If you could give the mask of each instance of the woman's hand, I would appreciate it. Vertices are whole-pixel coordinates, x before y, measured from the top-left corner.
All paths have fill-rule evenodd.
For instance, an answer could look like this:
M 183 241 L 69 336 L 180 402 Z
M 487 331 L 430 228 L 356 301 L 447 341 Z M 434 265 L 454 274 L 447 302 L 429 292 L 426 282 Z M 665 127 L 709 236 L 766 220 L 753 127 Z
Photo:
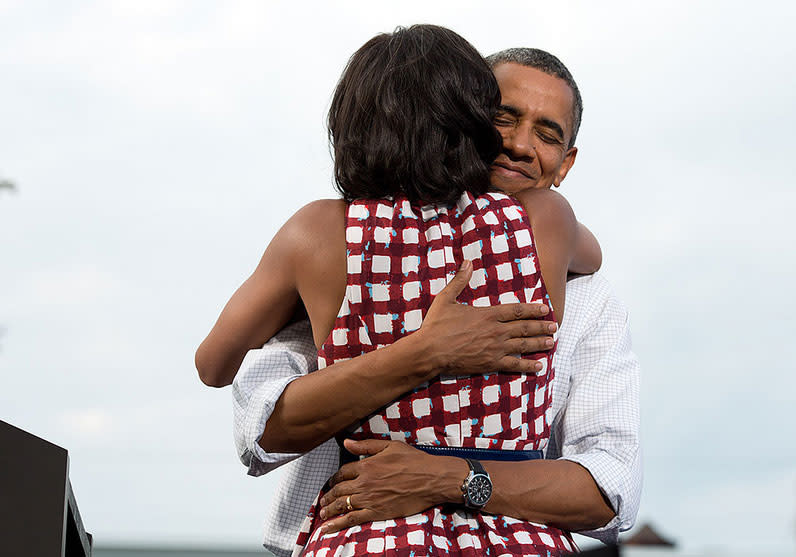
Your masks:
M 472 274 L 472 262 L 465 261 L 453 279 L 434 299 L 416 335 L 421 335 L 426 344 L 426 352 L 433 361 L 432 366 L 441 374 L 450 375 L 481 374 L 497 371 L 530 373 L 540 370 L 542 366 L 534 360 L 520 359 L 516 355 L 539 352 L 551 349 L 554 341 L 552 335 L 557 329 L 556 322 L 539 319 L 549 314 L 549 309 L 546 304 L 539 303 L 529 304 L 516 303 L 487 307 L 472 307 L 457 303 L 456 299 L 467 285 Z
M 402 442 L 375 440 L 356 441 L 346 440 L 345 446 L 352 454 L 369 456 L 364 459 L 344 465 L 330 480 L 331 488 L 320 500 L 324 533 L 331 533 L 366 522 L 408 516 L 445 502 L 460 502 L 462 498 L 460 485 L 468 473 L 467 464 L 462 459 L 429 455 Z

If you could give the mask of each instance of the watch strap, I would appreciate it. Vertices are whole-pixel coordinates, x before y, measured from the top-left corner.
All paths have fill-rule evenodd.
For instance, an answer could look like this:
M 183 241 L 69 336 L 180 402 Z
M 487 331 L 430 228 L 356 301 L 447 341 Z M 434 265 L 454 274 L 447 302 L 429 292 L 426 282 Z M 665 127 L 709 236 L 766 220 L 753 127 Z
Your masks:
M 462 485 L 462 492 L 465 506 L 472 509 L 479 510 L 488 502 L 492 489 L 490 476 L 480 461 L 475 459 L 464 458 L 471 470 Z M 489 491 L 485 500 L 477 502 L 471 499 L 471 494 L 470 490 L 473 482 L 486 482 Z
M 480 461 L 474 459 L 466 458 L 465 460 L 473 473 L 476 474 L 488 475 L 488 474 Z

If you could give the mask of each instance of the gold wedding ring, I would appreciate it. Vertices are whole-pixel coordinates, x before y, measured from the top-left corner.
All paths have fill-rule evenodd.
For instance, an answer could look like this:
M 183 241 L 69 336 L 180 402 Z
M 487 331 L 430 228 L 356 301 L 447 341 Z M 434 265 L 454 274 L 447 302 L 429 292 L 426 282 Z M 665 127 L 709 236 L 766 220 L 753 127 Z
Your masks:
M 351 502 L 351 495 L 348 495 L 346 499 L 346 511 L 349 512 L 353 511 L 355 509 L 354 508 Z

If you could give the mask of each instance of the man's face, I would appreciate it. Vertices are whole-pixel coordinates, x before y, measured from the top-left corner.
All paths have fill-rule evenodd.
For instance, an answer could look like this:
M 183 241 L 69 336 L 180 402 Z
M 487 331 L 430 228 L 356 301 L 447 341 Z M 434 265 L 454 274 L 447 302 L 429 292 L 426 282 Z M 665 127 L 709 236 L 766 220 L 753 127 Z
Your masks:
M 496 126 L 503 138 L 502 151 L 492 165 L 491 180 L 493 186 L 507 193 L 512 194 L 530 188 L 547 188 L 560 185 L 574 162 L 577 149 L 568 147 L 573 128 L 572 113 L 574 94 L 565 81 L 536 69 L 514 63 L 501 63 L 493 69 L 500 88 L 502 100 L 495 121 Z

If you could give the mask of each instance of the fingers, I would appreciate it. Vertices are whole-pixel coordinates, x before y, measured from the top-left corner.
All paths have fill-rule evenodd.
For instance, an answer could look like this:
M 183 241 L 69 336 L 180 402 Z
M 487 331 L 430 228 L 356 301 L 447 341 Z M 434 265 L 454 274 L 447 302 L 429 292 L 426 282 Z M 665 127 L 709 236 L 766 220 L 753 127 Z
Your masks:
M 459 295 L 468 284 L 473 271 L 472 262 L 468 260 L 464 260 L 458 271 L 450 282 L 439 293 L 435 299 L 440 299 L 446 302 L 454 302 Z
M 498 371 L 513 373 L 535 373 L 542 370 L 542 364 L 536 360 L 520 358 L 516 356 L 505 356 L 499 360 L 495 370 Z
M 344 440 L 344 445 L 347 450 L 353 454 L 359 456 L 372 456 L 386 449 L 393 441 L 378 440 L 374 439 L 357 441 L 349 439 Z
M 553 321 L 533 320 L 518 320 L 507 322 L 502 324 L 503 330 L 507 332 L 509 338 L 541 337 L 550 338 L 554 334 L 558 327 L 557 323 Z
M 321 519 L 325 519 L 352 512 L 357 509 L 355 502 L 355 495 L 350 493 L 348 494 L 339 493 L 335 495 L 330 490 L 321 500 L 321 508 L 320 515 Z
M 546 304 L 540 303 L 526 304 L 516 303 L 514 304 L 504 304 L 490 308 L 490 311 L 495 312 L 499 321 L 505 322 L 524 319 L 536 319 L 544 316 L 549 313 L 549 308 Z
M 329 480 L 330 486 L 335 486 L 339 483 L 355 479 L 359 476 L 357 469 L 358 462 L 353 462 L 344 465 L 336 472 L 332 476 Z
M 530 354 L 550 350 L 554 345 L 554 340 L 550 337 L 532 337 L 530 338 L 513 338 L 505 341 L 505 350 L 508 355 L 523 354 Z
M 336 484 L 326 493 L 321 498 L 319 502 L 323 508 L 329 507 L 335 501 L 342 497 L 351 493 L 350 489 L 346 489 L 340 484 Z
M 328 521 L 321 527 L 323 534 L 330 534 L 346 528 L 348 528 L 373 520 L 373 513 L 366 509 L 361 510 L 355 510 Z

